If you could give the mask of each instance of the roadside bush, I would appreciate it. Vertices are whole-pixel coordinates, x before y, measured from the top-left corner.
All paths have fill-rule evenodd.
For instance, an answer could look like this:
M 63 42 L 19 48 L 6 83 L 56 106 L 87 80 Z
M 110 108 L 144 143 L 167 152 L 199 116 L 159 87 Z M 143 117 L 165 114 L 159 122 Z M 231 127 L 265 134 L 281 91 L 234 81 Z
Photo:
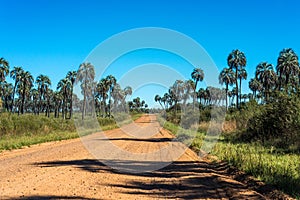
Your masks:
M 275 100 L 272 101 L 264 106 L 261 106 L 260 111 L 255 113 L 250 119 L 248 124 L 247 131 L 243 136 L 246 136 L 260 139 L 264 144 L 276 146 L 277 147 L 286 149 L 290 147 L 294 150 L 300 151 L 299 139 L 300 141 L 300 101 L 295 94 L 289 96 L 283 93 L 279 93 Z

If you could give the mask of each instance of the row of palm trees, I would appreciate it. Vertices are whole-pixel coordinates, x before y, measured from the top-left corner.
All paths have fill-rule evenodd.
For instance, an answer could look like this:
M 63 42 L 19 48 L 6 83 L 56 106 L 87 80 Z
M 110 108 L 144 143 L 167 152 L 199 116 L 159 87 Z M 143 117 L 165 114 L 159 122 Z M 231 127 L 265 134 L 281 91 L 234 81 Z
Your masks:
M 300 92 L 300 69 L 297 55 L 292 48 L 283 49 L 279 54 L 275 72 L 273 65 L 267 62 L 262 62 L 257 65 L 255 75 L 255 77 L 249 80 L 249 87 L 253 94 L 242 94 L 242 81 L 247 79 L 246 65 L 247 61 L 245 54 L 241 51 L 237 49 L 232 51 L 227 58 L 228 67 L 223 69 L 218 76 L 220 84 L 226 85 L 224 89 L 215 88 L 210 86 L 205 89 L 200 87 L 197 91 L 197 87 L 198 83 L 204 80 L 204 73 L 202 69 L 195 67 L 191 74 L 191 79 L 186 81 L 180 80 L 176 80 L 175 82 L 163 96 L 157 95 L 155 96 L 154 100 L 160 104 L 163 109 L 167 109 L 173 106 L 177 109 L 177 104 L 180 103 L 184 105 L 187 103 L 189 98 L 193 98 L 193 104 L 212 105 L 225 105 L 227 110 L 229 105 L 234 105 L 239 108 L 240 104 L 248 100 L 253 99 L 262 103 L 267 103 L 269 102 L 272 91 L 282 91 L 288 94 L 292 92 Z M 236 103 L 232 103 L 234 99 Z
M 73 93 L 73 85 L 75 81 L 77 75 L 77 71 L 69 71 L 64 79 L 60 80 L 57 85 L 56 91 L 51 90 L 51 81 L 49 77 L 42 74 L 38 76 L 34 79 L 31 73 L 18 66 L 14 67 L 10 72 L 9 69 L 9 63 L 4 58 L 0 58 L 0 74 L 1 78 L 0 85 L 0 92 L 1 96 L 2 106 L 6 111 L 14 113 L 23 114 L 27 112 L 32 113 L 38 115 L 41 113 L 45 113 L 46 116 L 50 116 L 50 112 L 54 112 L 55 117 L 59 117 L 59 114 L 61 111 L 63 119 L 67 117 L 67 111 L 69 114 L 70 119 L 72 115 L 72 109 L 69 109 L 72 107 Z M 5 80 L 7 76 L 10 76 L 14 83 L 9 83 Z
M 132 90 L 130 86 L 126 86 L 123 90 L 114 76 L 110 75 L 105 78 L 103 78 L 98 82 L 95 81 L 95 67 L 90 63 L 82 63 L 79 67 L 78 71 L 69 71 L 64 78 L 59 81 L 55 91 L 51 89 L 52 82 L 48 76 L 41 74 L 34 79 L 30 72 L 25 70 L 21 67 L 15 67 L 9 72 L 9 63 L 4 58 L 0 58 L 0 98 L 2 106 L 7 112 L 18 113 L 18 114 L 31 113 L 38 115 L 42 113 L 49 117 L 50 113 L 54 113 L 54 117 L 60 117 L 60 112 L 63 119 L 72 118 L 74 111 L 82 113 L 82 119 L 86 116 L 89 111 L 96 112 L 98 116 L 107 117 L 112 117 L 111 111 L 128 110 L 126 101 L 126 97 L 132 94 Z M 147 105 L 138 98 L 132 102 L 132 108 L 140 108 Z M 80 85 L 82 98 L 84 99 L 79 99 L 78 94 L 74 94 L 73 89 L 76 84 Z M 7 76 L 10 76 L 14 83 L 9 83 L 5 80 Z
M 299 64 L 298 57 L 292 48 L 287 48 L 280 51 L 277 61 L 276 69 L 274 69 L 273 65 L 267 62 L 262 62 L 257 65 L 254 78 L 250 79 L 249 83 L 249 87 L 253 92 L 252 97 L 257 100 L 262 99 L 263 102 L 268 103 L 271 95 L 273 91 L 282 91 L 286 93 L 295 92 L 299 91 L 300 81 L 300 69 Z M 227 58 L 229 68 L 224 68 L 221 72 L 219 76 L 220 83 L 225 85 L 226 97 L 228 97 L 229 87 L 235 84 L 236 106 L 239 107 L 239 101 L 242 96 L 241 91 L 241 87 L 242 79 L 247 79 L 247 73 L 245 69 L 246 63 L 246 58 L 244 53 L 238 50 L 233 50 Z M 237 84 L 239 79 L 239 85 Z M 227 102 L 226 107 L 227 109 Z

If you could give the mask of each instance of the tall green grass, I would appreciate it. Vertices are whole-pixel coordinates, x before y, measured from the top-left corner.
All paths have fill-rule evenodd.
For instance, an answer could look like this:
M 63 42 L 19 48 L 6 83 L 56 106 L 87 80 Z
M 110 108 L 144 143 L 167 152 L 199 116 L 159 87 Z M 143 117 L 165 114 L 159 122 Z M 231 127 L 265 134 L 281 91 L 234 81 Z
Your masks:
M 230 140 L 222 140 L 220 139 L 211 153 L 216 156 L 221 160 L 227 161 L 231 165 L 236 167 L 240 170 L 244 171 L 265 182 L 265 183 L 273 185 L 277 187 L 281 190 L 297 198 L 300 198 L 300 154 L 288 154 L 278 150 L 273 147 L 269 148 L 263 146 L 257 143 L 246 143 L 230 142 Z M 201 148 L 205 134 L 202 129 L 197 134 L 190 146 L 189 147 L 198 153 Z M 159 116 L 158 120 L 163 127 L 176 135 L 176 134 L 180 128 L 179 126 L 167 121 L 165 121 Z
M 212 153 L 218 157 L 219 159 L 227 161 L 231 165 L 235 166 L 239 169 L 246 172 L 267 183 L 275 186 L 289 194 L 300 197 L 300 154 L 287 154 L 275 152 L 273 148 L 267 148 L 260 145 L 256 143 L 242 143 L 244 144 L 237 143 L 223 142 L 219 142 L 215 147 Z

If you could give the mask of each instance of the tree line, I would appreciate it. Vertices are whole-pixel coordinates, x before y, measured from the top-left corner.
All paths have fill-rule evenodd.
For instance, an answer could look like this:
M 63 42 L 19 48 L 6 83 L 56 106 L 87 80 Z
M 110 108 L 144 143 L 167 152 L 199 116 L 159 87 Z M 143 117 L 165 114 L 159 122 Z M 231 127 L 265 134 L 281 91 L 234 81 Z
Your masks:
M 191 74 L 191 79 L 187 80 L 176 80 L 174 83 L 165 94 L 161 96 L 158 93 L 153 99 L 160 104 L 163 109 L 175 107 L 177 109 L 177 103 L 185 104 L 189 98 L 193 98 L 193 103 L 196 103 L 200 106 L 216 105 L 221 106 L 225 104 L 226 110 L 230 105 L 240 109 L 240 105 L 250 100 L 255 100 L 262 104 L 268 103 L 272 97 L 272 93 L 274 91 L 283 92 L 287 94 L 295 93 L 299 92 L 300 87 L 300 68 L 297 54 L 290 47 L 282 50 L 279 54 L 276 67 L 274 69 L 273 65 L 267 62 L 262 62 L 257 65 L 254 77 L 249 82 L 249 88 L 253 93 L 242 94 L 242 81 L 247 79 L 248 74 L 246 68 L 247 60 L 244 52 L 237 49 L 232 51 L 227 58 L 228 67 L 222 70 L 218 76 L 220 84 L 225 85 L 225 88 L 218 88 L 210 86 L 206 88 L 197 88 L 198 83 L 204 80 L 204 71 L 200 68 L 194 68 Z
M 65 77 L 58 82 L 55 90 L 51 89 L 52 82 L 48 76 L 43 74 L 39 75 L 34 79 L 31 73 L 18 66 L 13 67 L 11 71 L 10 69 L 9 62 L 3 58 L 0 58 L 0 106 L 3 111 L 20 114 L 31 113 L 37 115 L 43 114 L 49 117 L 52 112 L 55 118 L 61 117 L 65 119 L 71 119 L 74 111 L 82 113 L 82 118 L 87 115 L 89 108 L 94 108 L 93 112 L 102 117 L 112 117 L 112 111 L 117 109 L 128 110 L 128 105 L 130 110 L 144 111 L 148 106 L 145 102 L 138 97 L 126 103 L 126 97 L 132 94 L 132 89 L 129 85 L 123 89 L 121 87 L 117 82 L 116 78 L 112 75 L 102 78 L 97 82 L 95 79 L 95 67 L 90 63 L 81 63 L 77 71 L 68 71 Z M 78 98 L 78 94 L 74 94 L 73 89 L 76 84 L 80 84 L 82 99 Z M 5 78 L 9 75 L 13 81 L 13 83 L 8 83 Z

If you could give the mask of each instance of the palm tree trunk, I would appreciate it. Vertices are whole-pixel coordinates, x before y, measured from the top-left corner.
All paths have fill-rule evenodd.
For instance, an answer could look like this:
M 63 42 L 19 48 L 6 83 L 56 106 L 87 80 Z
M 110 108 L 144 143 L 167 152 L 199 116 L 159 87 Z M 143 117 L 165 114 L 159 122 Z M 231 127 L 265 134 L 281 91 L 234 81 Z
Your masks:
M 72 107 L 73 103 L 73 83 L 72 85 L 71 92 L 70 105 L 70 114 L 69 118 L 71 119 L 72 118 L 72 114 L 73 106 Z
M 235 90 L 236 94 L 236 108 L 239 108 L 239 97 L 238 92 L 239 94 L 238 90 L 239 92 L 238 85 L 238 67 L 236 67 L 236 80 L 235 78 L 236 86 L 236 92 Z
M 12 99 L 11 104 L 11 113 L 13 111 L 14 101 L 15 93 L 17 82 L 18 81 L 15 81 L 15 85 L 14 86 Z
M 228 84 L 226 84 L 226 112 L 228 108 Z
M 25 99 L 26 85 L 25 83 L 24 83 L 22 95 L 22 99 L 21 110 L 21 114 L 24 114 L 24 109 Z
M 240 104 L 242 101 L 242 89 L 241 91 L 242 85 L 242 78 L 240 78 L 239 92 L 240 97 L 239 95 L 240 100 Z

